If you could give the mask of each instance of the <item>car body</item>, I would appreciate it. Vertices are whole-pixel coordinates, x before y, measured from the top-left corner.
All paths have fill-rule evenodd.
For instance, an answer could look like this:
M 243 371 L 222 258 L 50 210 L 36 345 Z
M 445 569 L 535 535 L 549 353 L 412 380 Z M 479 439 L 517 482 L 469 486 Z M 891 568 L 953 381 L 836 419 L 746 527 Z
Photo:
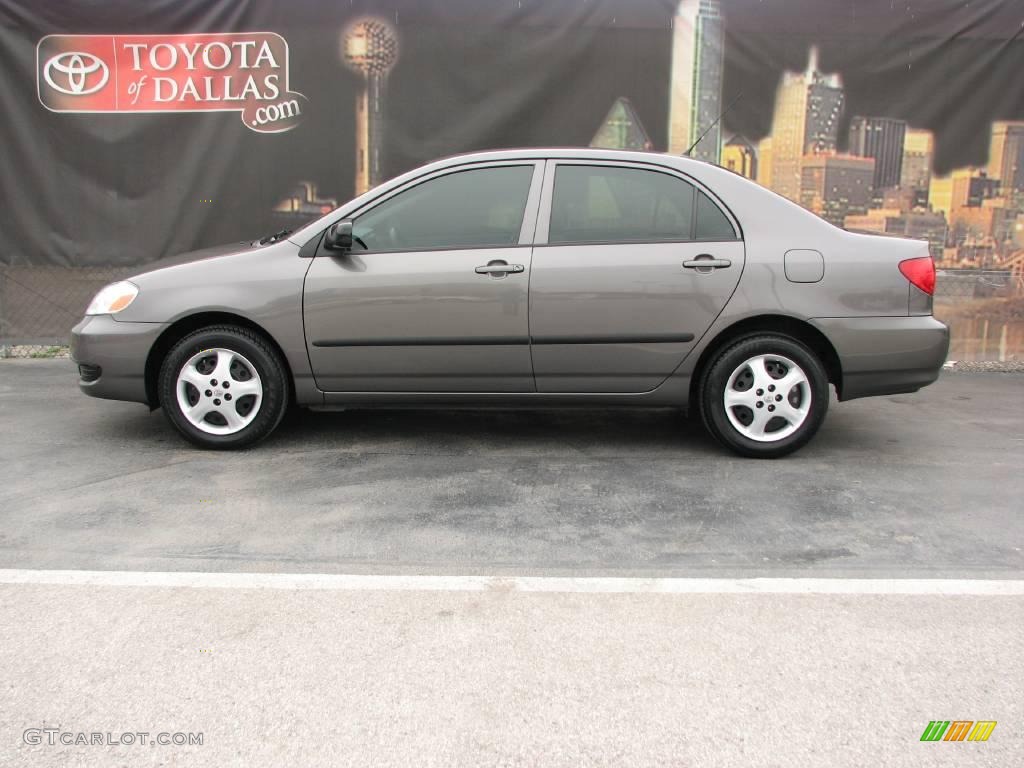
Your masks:
M 745 178 L 707 162 L 653 153 L 585 149 L 522 149 L 448 157 L 394 178 L 296 231 L 271 239 L 194 252 L 163 262 L 128 280 L 135 294 L 121 310 L 87 315 L 72 331 L 72 358 L 80 365 L 82 391 L 93 396 L 166 406 L 173 391 L 184 392 L 184 409 L 197 395 L 190 384 L 161 386 L 162 369 L 170 352 L 188 336 L 210 328 L 241 329 L 261 339 L 285 377 L 281 399 L 318 410 L 374 406 L 537 406 L 614 405 L 688 408 L 700 398 L 712 365 L 726 348 L 758 335 L 793 341 L 812 356 L 822 372 L 841 400 L 914 391 L 936 380 L 948 350 L 948 329 L 932 317 L 930 286 L 903 265 L 934 271 L 925 241 L 846 232 Z M 806 441 L 806 435 L 783 446 L 758 439 L 730 447 L 750 455 L 781 455 Z M 247 444 L 226 434 L 216 448 Z M 211 445 L 204 435 L 183 433 L 195 442 Z

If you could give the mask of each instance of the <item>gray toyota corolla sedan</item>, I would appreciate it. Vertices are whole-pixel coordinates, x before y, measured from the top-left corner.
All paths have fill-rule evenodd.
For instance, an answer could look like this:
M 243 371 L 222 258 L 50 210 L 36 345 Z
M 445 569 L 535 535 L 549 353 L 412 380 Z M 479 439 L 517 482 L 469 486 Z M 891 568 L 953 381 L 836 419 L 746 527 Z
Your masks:
M 297 231 L 178 257 L 100 291 L 73 332 L 72 353 L 86 394 L 161 406 L 182 436 L 203 448 L 238 448 L 271 434 L 291 403 L 317 409 L 418 405 L 432 407 L 644 406 L 696 409 L 716 439 L 743 456 L 779 457 L 805 444 L 823 423 L 832 384 L 840 400 L 914 391 L 936 380 L 948 350 L 948 329 L 931 315 L 935 270 L 925 242 L 845 232 L 753 182 L 718 167 L 692 159 L 647 153 L 575 149 L 535 149 L 481 153 L 444 159 L 395 178 Z

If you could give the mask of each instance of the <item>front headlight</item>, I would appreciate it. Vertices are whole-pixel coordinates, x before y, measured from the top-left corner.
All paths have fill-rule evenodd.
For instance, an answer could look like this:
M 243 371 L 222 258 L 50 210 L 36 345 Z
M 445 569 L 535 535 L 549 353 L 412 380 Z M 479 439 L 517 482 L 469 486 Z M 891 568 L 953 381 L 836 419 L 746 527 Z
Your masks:
M 86 315 L 116 314 L 129 306 L 138 294 L 139 290 L 132 282 L 122 281 L 107 286 L 100 290 L 90 303 L 86 311 Z

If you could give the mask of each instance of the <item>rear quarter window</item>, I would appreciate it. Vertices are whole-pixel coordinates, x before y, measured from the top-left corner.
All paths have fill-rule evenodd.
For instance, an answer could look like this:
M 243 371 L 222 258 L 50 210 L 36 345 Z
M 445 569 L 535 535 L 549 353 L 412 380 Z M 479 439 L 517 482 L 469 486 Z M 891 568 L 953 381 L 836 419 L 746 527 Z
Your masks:
M 732 224 L 719 207 L 702 191 L 698 193 L 696 205 L 696 240 L 737 240 L 737 234 Z

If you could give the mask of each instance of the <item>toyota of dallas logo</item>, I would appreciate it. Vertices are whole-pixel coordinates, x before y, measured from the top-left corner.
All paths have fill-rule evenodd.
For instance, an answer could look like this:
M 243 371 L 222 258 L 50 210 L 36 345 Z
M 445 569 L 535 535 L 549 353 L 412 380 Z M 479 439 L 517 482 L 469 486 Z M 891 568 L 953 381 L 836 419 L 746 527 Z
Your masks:
M 239 111 L 244 124 L 252 130 L 268 133 L 288 131 L 298 125 L 309 102 L 303 94 L 289 90 L 289 45 L 281 35 L 269 32 L 174 35 L 48 35 L 37 44 L 37 90 L 40 103 L 53 112 L 88 113 L 174 112 Z

